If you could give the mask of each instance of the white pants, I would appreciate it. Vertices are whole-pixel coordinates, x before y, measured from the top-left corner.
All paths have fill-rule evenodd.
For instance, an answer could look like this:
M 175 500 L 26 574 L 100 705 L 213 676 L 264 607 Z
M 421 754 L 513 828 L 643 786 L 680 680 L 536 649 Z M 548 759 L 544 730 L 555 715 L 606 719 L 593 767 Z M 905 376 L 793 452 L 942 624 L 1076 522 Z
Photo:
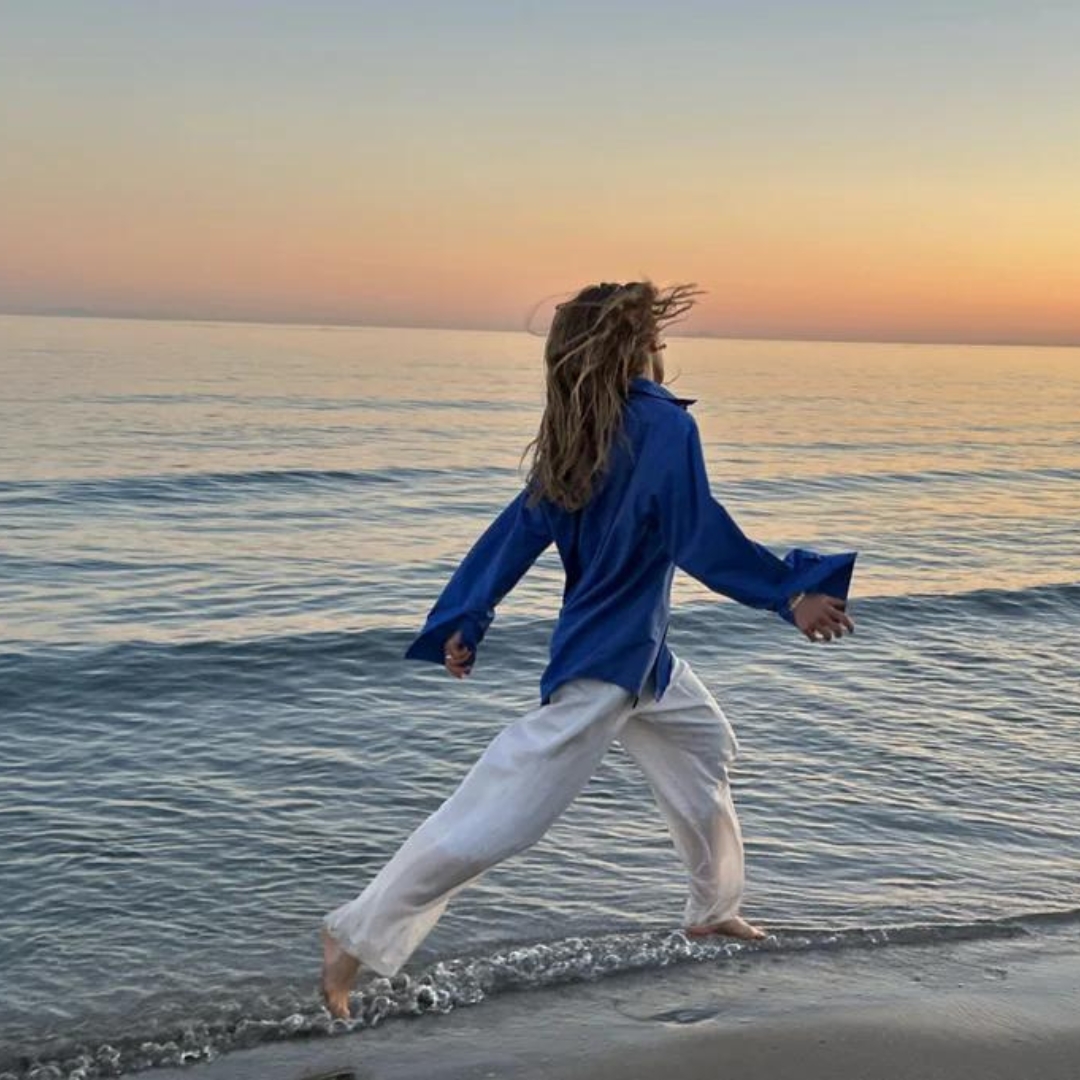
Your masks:
M 326 916 L 325 925 L 332 937 L 365 966 L 384 976 L 396 973 L 435 925 L 451 896 L 495 864 L 535 843 L 585 786 L 613 740 L 618 739 L 646 776 L 689 875 L 689 895 L 684 914 L 685 925 L 702 926 L 737 914 L 744 884 L 742 840 L 725 769 L 738 753 L 736 737 L 718 704 L 686 663 L 676 658 L 670 685 L 659 702 L 648 690 L 636 706 L 626 689 L 594 679 L 577 679 L 561 686 L 547 705 L 536 708 L 509 725 L 492 742 L 449 799 L 420 826 L 358 897 Z

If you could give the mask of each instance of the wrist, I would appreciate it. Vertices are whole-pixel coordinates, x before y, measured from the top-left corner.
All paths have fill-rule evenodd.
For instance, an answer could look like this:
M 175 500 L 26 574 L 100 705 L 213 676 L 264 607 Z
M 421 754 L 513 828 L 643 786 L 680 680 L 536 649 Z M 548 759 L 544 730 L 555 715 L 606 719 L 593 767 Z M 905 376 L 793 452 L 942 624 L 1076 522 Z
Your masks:
M 792 613 L 794 613 L 799 604 L 803 602 L 807 595 L 805 592 L 799 592 L 787 600 L 787 610 Z

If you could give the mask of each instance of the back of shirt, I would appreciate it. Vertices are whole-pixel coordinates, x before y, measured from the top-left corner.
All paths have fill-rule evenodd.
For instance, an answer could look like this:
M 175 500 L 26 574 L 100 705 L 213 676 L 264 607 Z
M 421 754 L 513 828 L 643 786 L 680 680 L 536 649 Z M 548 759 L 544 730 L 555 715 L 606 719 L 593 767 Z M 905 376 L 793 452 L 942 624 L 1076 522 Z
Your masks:
M 579 676 L 616 682 L 637 695 L 664 651 L 674 563 L 666 549 L 659 519 L 660 494 L 667 483 L 678 446 L 685 443 L 694 424 L 682 401 L 645 379 L 631 388 L 622 429 L 614 441 L 605 474 L 587 506 L 572 513 L 544 500 L 539 505 L 566 570 L 564 602 L 551 642 L 551 662 L 542 682 L 542 699 L 547 700 L 560 683 Z M 657 682 L 666 686 L 665 671 L 661 671 Z
M 629 387 L 622 431 L 616 436 L 606 472 L 586 507 L 570 512 L 543 498 L 530 505 L 529 492 L 524 489 L 486 530 L 459 566 L 406 655 L 442 663 L 444 643 L 457 629 L 474 652 L 492 622 L 495 607 L 551 542 L 557 545 L 566 573 L 562 608 L 551 639 L 550 662 L 541 679 L 541 700 L 547 702 L 560 685 L 574 678 L 593 678 L 615 683 L 638 696 L 652 674 L 660 696 L 669 682 L 673 659 L 666 642 L 673 572 L 678 565 L 714 590 L 751 606 L 772 609 L 789 619 L 786 602 L 794 593 L 818 590 L 846 598 L 856 554 L 821 556 L 797 548 L 783 560 L 747 538 L 710 493 L 698 430 L 683 400 L 648 379 L 636 378 Z

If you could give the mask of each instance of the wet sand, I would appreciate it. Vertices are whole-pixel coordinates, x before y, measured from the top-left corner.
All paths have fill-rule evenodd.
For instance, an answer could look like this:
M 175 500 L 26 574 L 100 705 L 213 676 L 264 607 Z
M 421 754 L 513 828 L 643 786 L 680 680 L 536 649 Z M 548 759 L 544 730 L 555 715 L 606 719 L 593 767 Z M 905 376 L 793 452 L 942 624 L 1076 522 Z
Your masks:
M 267 1045 L 194 1068 L 159 1070 L 144 1074 L 157 1080 L 303 1080 L 334 1073 L 357 1080 L 491 1080 L 497 1078 L 568 1080 L 958 1080 L 1075 1080 L 1080 1077 L 1080 941 L 1073 934 L 1036 942 L 1020 941 L 876 950 L 859 954 L 759 958 L 730 969 L 697 965 L 583 985 L 502 995 L 480 1006 L 331 1039 Z
M 671 1080 L 900 1080 L 1076 1080 L 1080 1075 L 1080 1027 L 1074 1031 L 1017 1033 L 963 1028 L 953 1018 L 926 1014 L 899 1017 L 884 1010 L 876 1013 L 821 1015 L 812 1019 L 788 1019 L 742 1031 L 693 1033 L 684 1039 L 662 1039 L 657 1045 L 598 1055 L 573 1063 L 525 1064 L 512 1072 L 452 1072 L 454 1077 L 499 1075 L 558 1080 L 624 1080 L 635 1077 Z

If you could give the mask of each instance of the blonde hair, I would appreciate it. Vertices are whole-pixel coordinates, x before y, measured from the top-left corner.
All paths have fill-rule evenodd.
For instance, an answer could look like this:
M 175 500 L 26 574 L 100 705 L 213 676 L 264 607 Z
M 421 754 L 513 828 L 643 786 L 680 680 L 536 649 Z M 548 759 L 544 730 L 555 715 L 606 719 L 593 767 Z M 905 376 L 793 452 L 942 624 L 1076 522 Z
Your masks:
M 660 290 L 649 280 L 622 285 L 607 283 L 586 287 L 571 300 L 558 305 L 545 345 L 546 405 L 538 433 L 522 455 L 533 454 L 527 480 L 531 504 L 543 497 L 572 512 L 585 506 L 605 472 L 614 439 L 621 430 L 624 407 L 632 378 L 647 373 L 661 328 L 686 314 L 700 293 L 693 285 L 680 285 Z

